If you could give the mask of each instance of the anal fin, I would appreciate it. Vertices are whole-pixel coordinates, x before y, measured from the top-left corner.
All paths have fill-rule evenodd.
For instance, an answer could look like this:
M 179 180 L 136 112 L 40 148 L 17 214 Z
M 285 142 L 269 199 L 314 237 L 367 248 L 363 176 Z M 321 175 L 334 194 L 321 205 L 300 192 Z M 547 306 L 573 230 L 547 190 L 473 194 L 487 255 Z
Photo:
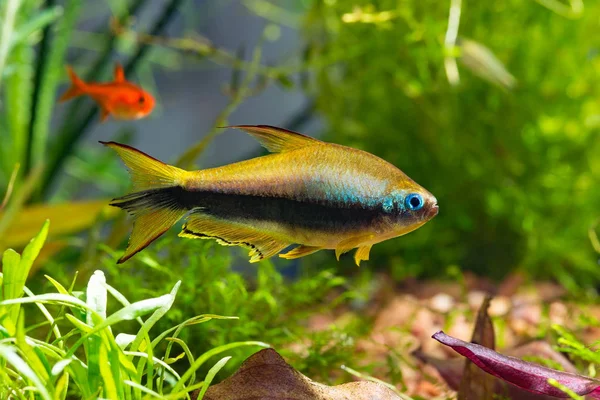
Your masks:
M 301 245 L 284 254 L 280 254 L 279 257 L 286 259 L 294 259 L 306 256 L 314 253 L 322 249 L 321 247 Z
M 249 255 L 251 263 L 260 261 L 271 257 L 280 252 L 291 244 L 283 240 L 276 238 L 267 232 L 263 232 L 251 226 L 238 222 L 225 220 L 201 213 L 197 212 L 190 215 L 179 236 L 181 237 L 205 239 L 211 239 L 216 240 L 219 244 L 227 246 L 242 246 L 250 249 Z

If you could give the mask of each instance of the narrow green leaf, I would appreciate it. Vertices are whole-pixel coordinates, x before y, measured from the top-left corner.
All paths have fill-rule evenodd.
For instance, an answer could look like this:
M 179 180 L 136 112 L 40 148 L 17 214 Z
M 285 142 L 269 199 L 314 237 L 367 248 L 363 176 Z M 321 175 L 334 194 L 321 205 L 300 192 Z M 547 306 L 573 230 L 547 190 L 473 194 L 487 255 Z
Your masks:
M 51 374 L 54 376 L 57 376 L 61 374 L 67 366 L 73 362 L 73 359 L 62 359 L 55 363 L 51 370 Z
M 139 390 L 147 394 L 160 399 L 163 399 L 163 396 L 162 396 L 158 393 L 145 387 L 144 386 L 132 381 L 128 380 L 124 380 L 123 382 L 127 385 Z
M 197 400 L 202 400 L 205 393 L 212 382 L 212 381 L 216 375 L 225 365 L 231 358 L 231 356 L 229 356 L 221 359 L 210 369 L 205 378 L 203 386 L 198 395 Z
M 227 317 L 207 314 L 209 315 L 200 315 L 189 319 L 163 332 L 152 341 L 152 346 L 155 347 L 170 333 L 174 331 L 173 337 L 169 339 L 169 342 L 165 351 L 164 358 L 169 358 L 169 357 L 173 343 L 178 341 L 178 336 L 182 329 L 187 326 L 206 322 L 214 318 L 217 319 L 237 319 L 237 317 Z M 193 364 L 194 358 L 184 342 L 183 342 L 182 347 L 186 353 L 190 361 L 190 365 Z M 162 389 L 164 378 L 164 373 L 159 380 L 158 385 L 159 390 Z M 195 380 L 195 372 L 192 379 Z
M 207 322 L 213 319 L 238 319 L 238 317 L 232 316 L 224 316 L 209 314 L 203 314 L 191 318 L 175 326 L 168 329 L 163 332 L 152 341 L 152 346 L 156 347 L 160 341 L 162 341 L 169 334 L 174 331 L 181 331 L 184 327 L 188 326 L 202 323 Z
M 204 385 L 204 382 L 199 382 L 199 383 L 192 385 L 188 386 L 182 390 L 178 392 L 173 392 L 164 397 L 165 400 L 174 400 L 184 398 L 190 399 L 189 393 L 194 391 L 200 388 Z
M 3 154 L 6 158 L 5 162 L 11 165 L 18 163 L 25 163 L 26 152 L 30 120 L 31 120 L 31 98 L 33 91 L 33 75 L 34 51 L 33 47 L 25 44 L 19 44 L 11 51 L 10 61 L 13 71 L 6 79 L 5 101 L 6 103 L 5 116 L 10 136 L 10 150 L 7 154 Z M 18 188 L 22 176 L 20 173 L 16 182 Z
M 166 338 L 165 340 L 179 344 L 182 348 L 184 352 L 185 356 L 187 356 L 188 361 L 191 366 L 195 361 L 195 359 L 192 353 L 187 345 L 184 341 L 179 338 L 173 337 L 175 338 Z
M 37 353 L 34 350 L 26 341 L 24 322 L 24 313 L 22 310 L 19 315 L 15 337 L 17 346 L 24 357 L 27 361 L 31 368 L 35 371 L 37 376 L 44 382 L 49 381 L 49 374 Z
M 59 328 L 55 322 L 54 318 L 43 304 L 39 303 L 35 303 L 51 326 L 51 330 L 48 334 L 48 338 L 46 340 L 47 342 L 50 338 L 50 332 L 53 332 L 57 340 L 62 336 Z M 23 289 L 25 294 L 30 297 L 35 295 L 25 286 Z M 63 343 L 59 341 L 59 348 L 63 348 Z
M 115 288 L 108 284 L 106 284 L 107 291 L 118 301 L 124 306 L 128 306 L 131 304 L 124 295 L 123 295 L 117 290 Z M 143 320 L 139 317 L 135 319 L 142 325 L 144 324 Z
M 86 324 L 93 327 L 98 320 L 103 321 L 106 317 L 107 292 L 105 287 L 106 281 L 103 271 L 96 270 L 88 282 L 86 293 L 86 302 L 89 308 L 86 317 Z M 101 382 L 104 377 L 102 372 L 103 362 L 101 358 L 103 346 L 101 336 L 97 334 L 90 334 L 90 330 L 87 344 L 88 374 L 88 380 L 92 388 L 103 386 Z M 110 373 L 110 367 L 107 372 Z
M 69 295 L 69 292 L 65 289 L 63 285 L 62 285 L 57 281 L 51 277 L 47 275 L 44 275 L 45 278 L 51 282 L 54 287 L 58 290 L 58 292 L 65 295 Z
M 17 252 L 12 249 L 7 249 L 3 254 L 3 258 L 2 262 L 3 268 L 3 277 L 2 300 L 13 299 L 19 296 L 16 295 L 17 290 L 15 284 L 16 279 L 14 276 L 18 273 L 21 257 Z
M 124 350 L 135 340 L 136 336 L 137 335 L 126 334 L 124 333 L 120 333 L 115 337 L 115 341 L 117 345 L 120 349 Z
M 244 341 L 242 342 L 235 342 L 220 346 L 212 349 L 206 352 L 196 359 L 194 363 L 184 374 L 177 384 L 173 389 L 173 392 L 175 392 L 182 389 L 186 382 L 207 360 L 216 355 L 234 348 L 245 346 L 256 346 L 268 348 L 271 346 L 263 342 L 255 341 Z
M 183 352 L 178 355 L 174 357 L 165 359 L 165 362 L 168 364 L 172 364 L 178 361 L 186 356 L 186 354 L 187 353 Z
M 22 256 L 20 268 L 22 269 L 20 276 L 20 281 L 24 285 L 30 269 L 42 248 L 46 240 L 48 233 L 50 222 L 49 220 L 46 220 L 43 225 L 40 231 L 28 244 L 23 251 Z
M 116 380 L 112 372 L 107 350 L 105 345 L 101 344 L 99 350 L 99 366 L 100 372 L 103 382 L 104 396 L 109 399 L 116 399 L 120 398 L 118 395 Z
M 153 358 L 153 362 L 159 365 L 172 374 L 178 379 L 180 379 L 180 375 L 169 365 L 164 361 L 158 358 L 154 357 Z M 135 356 L 145 358 L 149 357 L 148 356 L 147 354 L 142 352 L 124 351 L 124 355 L 125 354 L 129 356 Z
M 147 314 L 157 309 L 170 301 L 169 295 L 164 295 L 159 297 L 144 300 L 134 303 L 119 310 L 111 315 L 103 321 L 96 324 L 92 330 L 80 338 L 70 349 L 68 355 L 73 355 L 80 345 L 90 336 L 102 330 L 107 327 L 123 321 L 135 319 L 136 318 Z M 63 295 L 56 294 L 53 296 L 61 296 Z M 87 305 L 84 308 L 89 309 Z
M 168 311 L 171 307 L 175 299 L 178 290 L 181 284 L 181 281 L 178 281 L 174 286 L 169 294 L 165 295 L 166 301 L 153 313 L 151 317 L 146 320 L 141 328 L 138 332 L 134 341 L 131 346 L 131 351 L 137 351 L 142 340 L 148 337 L 148 333 L 158 320 L 164 316 Z M 149 337 L 147 342 L 150 342 Z
M 123 352 L 116 344 L 113 340 L 110 344 L 109 362 L 112 375 L 114 377 L 117 394 L 116 398 L 120 399 L 124 399 L 125 388 L 123 384 L 123 379 L 128 377 L 127 373 L 129 370 L 125 364 L 121 363 L 121 360 L 127 360 Z
M 93 327 L 88 325 L 74 316 L 70 314 L 65 314 L 66 318 L 74 325 L 84 333 L 88 333 L 92 331 Z
M 55 389 L 55 400 L 65 400 L 66 398 L 67 393 L 69 385 L 69 375 L 68 373 L 64 373 L 59 379 L 56 384 Z
M 55 293 L 51 293 L 47 294 L 37 295 L 31 297 L 21 298 L 6 300 L 0 302 L 0 306 L 14 304 L 26 304 L 39 302 L 43 303 L 54 304 L 63 304 L 69 306 L 77 307 L 81 308 L 85 310 L 89 310 L 89 309 L 86 303 L 72 296 Z
M 16 275 L 18 274 L 21 257 L 18 253 L 11 249 L 7 249 L 3 254 L 2 264 L 3 266 L 2 295 L 2 299 L 14 299 L 17 295 L 18 288 L 15 282 L 17 279 Z M 15 319 L 19 311 L 19 305 L 13 305 L 0 310 L 0 317 L 6 316 L 8 320 L 2 322 L 12 335 L 17 324 Z
M 47 400 L 52 400 L 52 397 L 36 373 L 11 347 L 1 344 L 0 345 L 0 358 L 4 359 L 18 371 L 21 376 L 29 380 L 33 385 L 42 399 Z
M 78 383 L 78 387 L 81 392 L 81 399 L 88 399 L 92 398 L 92 391 L 90 387 L 87 383 L 87 369 L 84 363 L 79 360 L 74 360 L 70 365 L 69 369 L 73 376 L 73 380 Z

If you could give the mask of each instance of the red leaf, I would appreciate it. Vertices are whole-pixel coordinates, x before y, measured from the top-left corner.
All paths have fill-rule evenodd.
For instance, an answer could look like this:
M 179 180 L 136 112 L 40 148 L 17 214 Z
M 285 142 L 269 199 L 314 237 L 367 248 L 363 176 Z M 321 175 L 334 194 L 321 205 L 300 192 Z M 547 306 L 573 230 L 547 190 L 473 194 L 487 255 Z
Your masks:
M 460 354 L 468 358 L 480 368 L 486 372 L 512 384 L 535 393 L 545 394 L 559 398 L 569 398 L 566 393 L 548 383 L 548 379 L 554 379 L 577 394 L 582 395 L 588 395 L 594 398 L 600 399 L 600 381 L 587 377 L 555 370 L 516 358 L 502 355 L 488 348 L 451 337 L 441 331 L 436 333 L 432 337 L 441 343 L 450 347 Z

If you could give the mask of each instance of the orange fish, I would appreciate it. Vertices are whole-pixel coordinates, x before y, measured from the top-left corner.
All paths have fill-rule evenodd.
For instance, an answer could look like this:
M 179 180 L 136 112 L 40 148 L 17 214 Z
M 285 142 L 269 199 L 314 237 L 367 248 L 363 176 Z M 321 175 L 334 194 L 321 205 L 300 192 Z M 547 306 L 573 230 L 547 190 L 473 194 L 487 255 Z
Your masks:
M 107 83 L 86 83 L 78 77 L 70 66 L 66 66 L 72 85 L 60 98 L 59 101 L 63 102 L 81 95 L 88 95 L 98 103 L 101 108 L 101 121 L 103 122 L 107 119 L 109 115 L 113 115 L 115 119 L 129 120 L 142 118 L 150 114 L 154 108 L 155 100 L 150 94 L 138 86 L 126 80 L 122 66 L 117 64 L 114 71 L 114 81 Z

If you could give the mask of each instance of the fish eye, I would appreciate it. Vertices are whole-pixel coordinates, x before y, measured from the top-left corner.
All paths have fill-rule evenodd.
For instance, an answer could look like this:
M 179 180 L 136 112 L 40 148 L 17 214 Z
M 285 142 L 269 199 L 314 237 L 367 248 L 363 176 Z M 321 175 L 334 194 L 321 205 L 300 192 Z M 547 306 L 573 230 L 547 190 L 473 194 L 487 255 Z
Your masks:
M 421 195 L 416 193 L 413 193 L 406 196 L 405 200 L 405 204 L 407 208 L 413 211 L 417 211 L 423 207 L 424 203 L 423 199 Z
M 141 104 L 143 104 L 145 101 L 145 97 L 144 95 L 140 95 L 139 100 L 138 98 L 138 103 Z

